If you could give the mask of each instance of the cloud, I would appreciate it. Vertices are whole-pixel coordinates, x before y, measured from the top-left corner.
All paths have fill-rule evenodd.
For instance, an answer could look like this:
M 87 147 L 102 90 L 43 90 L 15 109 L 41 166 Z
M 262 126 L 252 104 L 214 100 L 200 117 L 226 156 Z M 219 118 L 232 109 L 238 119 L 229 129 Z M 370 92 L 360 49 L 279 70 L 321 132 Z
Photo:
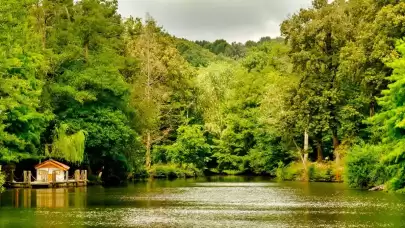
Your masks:
M 123 16 L 127 17 L 131 15 L 135 17 L 143 17 L 148 13 L 153 17 L 169 32 L 179 37 L 183 37 L 192 40 L 208 40 L 212 41 L 220 38 L 224 38 L 230 42 L 235 41 L 240 42 L 244 42 L 248 40 L 257 40 L 264 36 L 276 37 L 280 34 L 279 29 L 280 23 L 290 15 L 302 8 L 310 5 L 311 0 L 118 0 L 119 4 L 119 11 Z

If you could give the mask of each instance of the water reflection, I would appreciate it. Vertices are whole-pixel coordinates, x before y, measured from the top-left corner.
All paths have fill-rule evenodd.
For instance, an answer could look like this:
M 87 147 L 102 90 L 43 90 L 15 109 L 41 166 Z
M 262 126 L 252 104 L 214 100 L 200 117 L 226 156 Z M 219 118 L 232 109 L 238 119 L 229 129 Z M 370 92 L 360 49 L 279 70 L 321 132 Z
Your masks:
M 123 187 L 107 188 L 100 187 L 47 189 L 19 189 L 9 190 L 0 195 L 0 228 L 5 227 L 87 227 L 92 226 L 111 227 L 256 227 L 400 227 L 404 225 L 405 196 L 401 195 L 352 190 L 347 189 L 343 184 L 290 182 L 282 183 L 273 182 L 265 178 L 217 177 L 212 178 L 169 181 L 151 180 L 144 182 L 140 182 Z
M 12 205 L 15 208 L 70 208 L 68 207 L 77 208 L 81 208 L 86 206 L 87 198 L 87 188 L 56 188 L 54 189 L 51 188 L 47 189 L 17 189 L 9 190 L 5 193 L 1 195 L 0 201 L 2 206 Z

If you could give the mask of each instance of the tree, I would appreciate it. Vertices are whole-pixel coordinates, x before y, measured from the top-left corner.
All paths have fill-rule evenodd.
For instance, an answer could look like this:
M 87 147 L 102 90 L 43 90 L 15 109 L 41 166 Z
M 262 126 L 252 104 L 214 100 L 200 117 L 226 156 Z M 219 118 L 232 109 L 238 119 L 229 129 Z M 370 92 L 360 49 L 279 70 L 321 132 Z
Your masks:
M 179 39 L 173 38 L 175 39 L 177 44 L 176 46 L 178 50 L 185 60 L 195 67 L 207 67 L 210 63 L 215 62 L 218 58 L 219 57 L 209 51 L 210 50 L 205 49 L 198 45 L 192 42 L 185 39 Z
M 40 149 L 40 138 L 46 124 L 53 116 L 45 110 L 41 110 L 40 96 L 43 84 L 41 80 L 47 68 L 47 64 L 42 53 L 40 46 L 40 37 L 33 27 L 30 11 L 34 2 L 29 0 L 21 1 L 8 1 L 0 6 L 1 21 L 0 36 L 0 75 L 0 159 L 6 161 L 17 161 L 21 159 L 39 155 Z
M 47 37 L 46 48 L 52 51 L 50 60 L 52 68 L 47 75 L 47 89 L 43 96 L 47 98 L 56 117 L 49 128 L 47 143 L 59 144 L 60 139 L 53 132 L 61 126 L 67 126 L 69 136 L 83 136 L 81 132 L 87 132 L 85 144 L 84 156 L 75 156 L 74 161 L 81 160 L 91 168 L 99 169 L 103 166 L 111 171 L 103 173 L 114 175 L 123 167 L 128 170 L 134 166 L 135 155 L 140 147 L 137 143 L 138 139 L 132 119 L 136 112 L 128 107 L 130 91 L 123 74 L 127 70 L 126 60 L 123 55 L 124 45 L 122 20 L 117 11 L 117 1 L 89 0 L 84 0 L 72 4 L 68 1 L 59 2 L 53 5 L 57 9 L 66 9 L 60 11 L 56 10 L 52 17 L 51 28 L 47 29 Z
M 163 33 L 162 29 L 158 27 L 153 19 L 148 17 L 143 24 L 140 19 L 133 20 L 132 18 L 127 21 L 127 31 L 130 31 L 131 36 L 127 36 L 127 49 L 130 56 L 140 59 L 140 72 L 132 76 L 131 80 L 132 86 L 131 103 L 139 112 L 140 118 L 143 120 L 141 124 L 143 140 L 146 150 L 146 167 L 150 169 L 151 163 L 151 156 L 152 146 L 157 143 L 161 143 L 165 139 L 179 126 L 187 120 L 188 113 L 192 107 L 192 96 L 190 83 L 193 72 L 187 63 L 177 50 L 174 44 L 173 38 Z
M 185 126 L 180 126 L 177 131 L 177 138 L 174 144 L 166 146 L 167 154 L 169 161 L 182 165 L 188 165 L 193 164 L 197 168 L 202 170 L 202 169 L 206 168 L 206 164 L 210 159 L 210 145 L 207 144 L 206 139 L 204 135 L 203 126 L 197 125 Z
M 349 154 L 349 159 L 346 166 L 347 172 L 347 180 L 353 187 L 368 187 L 386 183 L 387 190 L 395 191 L 405 187 L 404 171 L 405 161 L 405 136 L 404 138 L 405 126 L 404 110 L 405 94 L 404 90 L 405 82 L 405 41 L 401 40 L 397 42 L 397 49 L 399 56 L 397 56 L 391 61 L 387 65 L 393 69 L 393 74 L 388 79 L 391 83 L 389 84 L 388 89 L 383 91 L 383 97 L 378 100 L 378 103 L 382 108 L 381 112 L 370 118 L 371 129 L 374 135 L 373 140 L 366 144 L 354 147 L 351 154 Z
M 345 76 L 340 70 L 341 63 L 340 58 L 342 50 L 352 38 L 353 25 L 348 18 L 346 11 L 348 2 L 342 1 L 336 1 L 332 3 L 322 0 L 313 2 L 313 8 L 301 11 L 283 23 L 282 30 L 291 48 L 291 56 L 294 67 L 302 76 L 297 91 L 293 95 L 292 101 L 291 116 L 292 125 L 301 130 L 301 132 L 307 131 L 316 144 L 318 161 L 323 159 L 323 151 L 322 145 L 325 137 L 330 133 L 332 140 L 336 159 L 340 157 L 338 148 L 342 137 L 339 134 L 343 118 L 339 115 L 343 115 L 346 111 L 361 108 L 350 104 L 348 97 L 352 98 L 357 95 L 358 88 L 354 85 L 347 83 Z
M 44 152 L 49 156 L 66 160 L 66 161 L 74 163 L 80 163 L 84 160 L 85 142 L 86 133 L 82 130 L 74 134 L 69 134 L 68 130 L 68 125 L 62 124 L 58 129 L 57 127 L 55 134 L 52 146 L 51 155 L 47 146 Z

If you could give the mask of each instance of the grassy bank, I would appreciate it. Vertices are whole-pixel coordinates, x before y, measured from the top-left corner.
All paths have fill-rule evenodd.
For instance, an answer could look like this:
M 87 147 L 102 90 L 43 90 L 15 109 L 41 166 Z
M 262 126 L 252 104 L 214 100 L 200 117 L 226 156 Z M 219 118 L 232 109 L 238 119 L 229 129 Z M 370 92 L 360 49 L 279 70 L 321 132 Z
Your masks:
M 343 174 L 343 166 L 338 166 L 333 162 L 321 162 L 323 163 L 308 162 L 305 167 L 301 162 L 295 162 L 285 166 L 280 164 L 276 171 L 276 175 L 279 180 L 294 181 L 302 181 L 325 182 L 343 182 L 342 172 Z

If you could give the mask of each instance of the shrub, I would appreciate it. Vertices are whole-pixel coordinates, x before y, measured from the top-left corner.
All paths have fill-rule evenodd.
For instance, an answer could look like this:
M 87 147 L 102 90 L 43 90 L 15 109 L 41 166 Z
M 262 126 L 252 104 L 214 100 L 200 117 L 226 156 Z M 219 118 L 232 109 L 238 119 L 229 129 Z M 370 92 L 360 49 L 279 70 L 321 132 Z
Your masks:
M 276 176 L 279 181 L 281 181 L 285 180 L 284 171 L 285 166 L 283 162 L 280 161 L 278 164 L 278 166 L 276 170 Z
M 382 152 L 389 148 L 377 145 L 359 145 L 353 147 L 349 153 L 346 159 L 345 170 L 345 181 L 349 186 L 353 187 L 368 188 L 372 186 L 382 185 L 387 179 L 387 170 L 384 165 L 380 161 L 380 159 Z
M 302 164 L 303 163 L 296 162 L 290 164 L 283 169 L 284 170 L 283 175 L 284 180 L 290 180 L 288 181 L 295 180 L 304 180 L 305 178 L 305 170 Z
M 312 163 L 308 162 L 306 169 L 301 162 L 294 162 L 286 166 L 282 163 L 278 163 L 278 167 L 276 170 L 276 175 L 278 180 L 297 181 L 306 181 L 323 182 L 340 181 L 342 180 L 335 177 L 338 176 L 341 171 L 342 167 L 336 167 L 333 162 L 323 163 Z
M 153 165 L 149 171 L 149 176 L 155 178 L 166 178 L 170 179 L 175 178 L 181 178 L 194 177 L 202 175 L 202 172 L 198 169 L 191 165 L 185 166 L 182 167 L 174 164 L 155 164 L 157 165 Z
M 333 168 L 333 164 L 329 162 L 330 163 L 313 163 L 309 165 L 308 170 L 308 177 L 310 181 L 327 182 L 335 181 L 334 180 L 334 175 Z
M 386 183 L 386 189 L 389 191 L 395 191 L 399 189 L 401 189 L 404 184 L 404 183 L 403 179 L 396 177 L 395 177 L 391 179 Z

